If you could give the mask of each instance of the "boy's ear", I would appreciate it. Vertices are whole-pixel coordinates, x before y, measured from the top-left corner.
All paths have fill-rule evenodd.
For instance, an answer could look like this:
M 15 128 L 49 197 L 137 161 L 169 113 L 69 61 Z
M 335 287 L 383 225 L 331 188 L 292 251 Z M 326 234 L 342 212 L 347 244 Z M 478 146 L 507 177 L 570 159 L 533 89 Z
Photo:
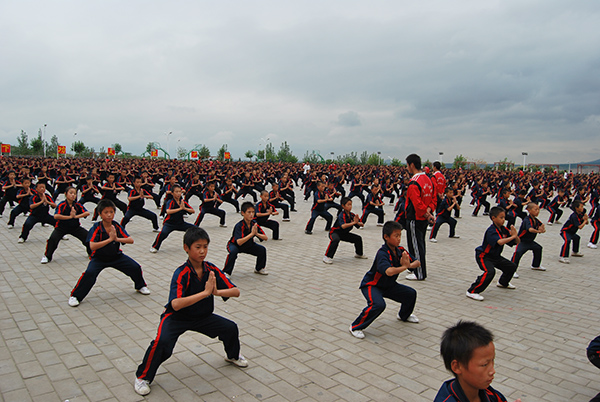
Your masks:
M 452 372 L 456 375 L 461 375 L 462 373 L 462 366 L 457 360 L 453 360 L 451 363 L 451 368 Z
M 183 246 L 184 251 L 187 253 L 188 253 L 190 249 L 185 243 Z

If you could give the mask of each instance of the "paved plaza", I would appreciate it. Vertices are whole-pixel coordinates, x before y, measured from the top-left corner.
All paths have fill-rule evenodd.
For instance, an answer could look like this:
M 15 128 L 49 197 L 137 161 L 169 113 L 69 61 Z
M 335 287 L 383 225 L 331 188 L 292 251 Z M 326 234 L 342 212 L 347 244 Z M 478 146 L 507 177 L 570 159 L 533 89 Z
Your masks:
M 363 237 L 367 260 L 355 259 L 352 245 L 342 242 L 331 266 L 321 262 L 328 243 L 324 220 L 316 220 L 313 236 L 304 233 L 311 203 L 303 202 L 298 189 L 298 213 L 291 213 L 291 222 L 281 222 L 282 241 L 267 241 L 269 276 L 253 274 L 254 258 L 240 254 L 231 280 L 241 289 L 241 297 L 227 301 L 215 299 L 215 312 L 238 323 L 243 353 L 250 363 L 245 370 L 226 363 L 221 342 L 189 331 L 180 338 L 172 357 L 161 366 L 147 397 L 138 396 L 133 389 L 134 373 L 156 332 L 160 315 L 167 300 L 171 273 L 186 260 L 180 232 L 173 232 L 156 255 L 148 252 L 155 235 L 149 222 L 138 216 L 126 227 L 136 244 L 123 246 L 123 251 L 141 264 L 152 295 L 144 296 L 134 291 L 131 280 L 116 270 L 104 270 L 88 297 L 76 309 L 66 304 L 69 294 L 88 262 L 83 246 L 76 238 L 61 242 L 51 264 L 39 264 L 52 228 L 36 226 L 25 244 L 16 243 L 24 218 L 19 216 L 14 230 L 6 229 L 9 211 L 5 212 L 0 229 L 0 392 L 4 402 L 47 401 L 325 401 L 432 401 L 442 382 L 450 377 L 439 355 L 439 340 L 444 329 L 462 319 L 477 320 L 496 334 L 496 375 L 493 385 L 511 401 L 587 401 L 600 391 L 600 371 L 588 362 L 584 348 L 600 331 L 599 293 L 600 251 L 585 248 L 592 229 L 588 226 L 581 231 L 583 258 L 571 258 L 571 265 L 558 264 L 560 224 L 551 227 L 537 239 L 544 246 L 544 272 L 530 270 L 531 253 L 523 256 L 515 290 L 497 289 L 495 278 L 481 303 L 464 297 L 466 289 L 480 273 L 473 255 L 491 221 L 486 217 L 473 218 L 466 198 L 456 232 L 462 238 L 449 240 L 447 224 L 440 230 L 437 244 L 427 243 L 428 280 L 410 283 L 401 275 L 399 281 L 415 288 L 419 292 L 415 313 L 421 320 L 418 325 L 397 321 L 398 304 L 389 301 L 385 312 L 365 331 L 365 340 L 352 337 L 347 328 L 366 304 L 358 286 L 383 241 L 375 216 L 371 214 L 364 230 L 354 231 Z M 207 259 L 222 268 L 233 226 L 241 217 L 226 203 L 228 228 L 220 228 L 216 217 L 207 214 L 202 224 L 212 238 Z M 385 205 L 386 219 L 393 219 L 393 207 Z M 548 211 L 541 211 L 541 221 L 547 222 Z M 504 256 L 510 257 L 513 249 L 505 246 Z M 92 224 L 89 217 L 82 224 L 88 229 Z M 197 210 L 198 200 L 194 198 L 191 205 Z

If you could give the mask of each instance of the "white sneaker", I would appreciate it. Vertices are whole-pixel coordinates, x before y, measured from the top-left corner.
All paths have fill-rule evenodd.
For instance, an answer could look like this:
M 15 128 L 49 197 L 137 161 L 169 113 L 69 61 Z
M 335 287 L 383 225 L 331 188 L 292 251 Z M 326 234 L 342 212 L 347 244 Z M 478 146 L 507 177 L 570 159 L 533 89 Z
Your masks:
M 547 222 L 548 227 L 549 226 L 552 226 L 554 224 L 551 222 Z
M 367 259 L 368 257 L 364 255 L 361 255 L 355 254 L 354 258 L 361 259 Z
M 290 218 L 283 218 L 282 221 L 285 222 L 289 222 L 290 220 Z
M 430 238 L 429 241 L 433 243 L 437 243 L 437 239 L 435 238 Z
M 459 235 L 456 235 L 452 236 L 448 236 L 451 238 L 458 239 L 461 237 Z
M 41 260 L 41 264 L 47 264 L 49 261 L 47 257 L 45 256 L 43 256 Z
M 24 243 L 25 241 L 26 240 L 21 237 L 18 238 L 18 243 Z
M 382 223 L 377 223 L 378 228 L 379 227 L 383 227 L 384 224 Z
M 483 301 L 484 299 L 484 298 L 481 294 L 475 293 L 471 293 L 467 291 L 466 294 L 467 297 L 477 301 Z
M 7 227 L 9 229 L 14 229 L 14 225 L 8 224 Z
M 420 321 L 416 315 L 412 314 L 407 318 L 406 322 L 413 323 L 419 323 Z M 398 320 L 402 320 L 400 317 L 400 316 L 398 312 L 397 318 Z
M 62 240 L 69 240 L 69 236 L 68 235 L 64 235 L 62 238 Z
M 68 300 L 68 302 L 69 306 L 74 307 L 78 306 L 80 303 L 76 297 L 71 296 Z
M 597 249 L 597 245 L 593 243 L 589 242 L 591 243 L 588 243 L 587 247 L 591 249 Z
M 145 286 L 137 290 L 137 292 L 143 295 L 149 295 L 151 292 L 148 287 Z
M 411 273 L 406 276 L 407 281 L 408 280 L 418 280 L 418 277 L 413 273 Z
M 506 286 L 502 285 L 500 282 L 497 282 L 497 287 L 507 289 L 516 289 L 516 286 L 513 285 L 509 282 L 510 283 Z
M 230 359 L 226 357 L 225 358 L 224 360 L 233 364 L 239 367 L 246 367 L 248 366 L 248 362 L 245 358 L 245 357 L 240 354 L 238 358 L 236 359 Z
M 225 224 L 221 224 L 220 227 L 225 228 L 228 226 Z
M 365 336 L 363 332 L 364 331 L 358 330 L 354 330 L 353 331 L 352 326 L 349 327 L 349 332 L 355 337 L 359 339 L 363 339 Z
M 570 262 L 569 258 L 564 257 L 560 257 L 559 256 L 558 261 L 565 264 L 570 264 Z
M 537 267 L 533 267 L 532 265 L 531 269 L 533 270 L 546 271 L 546 268 L 542 266 Z
M 262 275 L 267 275 L 269 274 L 266 268 L 264 268 L 260 270 L 255 270 L 254 273 Z
M 584 255 L 583 253 L 577 252 L 573 252 L 571 255 L 574 257 L 583 257 Z
M 327 264 L 333 264 L 333 259 L 326 256 L 323 257 L 323 262 Z
M 155 233 L 160 233 L 161 230 L 159 229 L 153 229 L 152 231 Z
M 149 381 L 137 378 L 135 379 L 134 388 L 135 392 L 140 395 L 144 396 L 150 393 L 151 389 L 150 388 Z
M 152 253 L 157 253 L 158 251 L 156 248 L 152 247 L 148 250 Z
M 519 275 L 516 271 L 513 275 L 513 278 L 519 278 Z
M 42 224 L 43 227 L 46 227 L 51 226 L 49 224 L 45 223 Z

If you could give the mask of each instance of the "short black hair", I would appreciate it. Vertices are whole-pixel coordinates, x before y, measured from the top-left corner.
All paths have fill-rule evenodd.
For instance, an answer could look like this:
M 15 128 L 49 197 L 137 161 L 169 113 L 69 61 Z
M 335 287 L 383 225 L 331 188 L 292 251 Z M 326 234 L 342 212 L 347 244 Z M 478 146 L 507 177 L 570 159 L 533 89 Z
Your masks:
M 437 170 L 441 170 L 441 163 L 438 161 L 436 161 L 433 163 L 433 167 L 437 169 Z
M 255 211 L 255 208 L 252 202 L 248 201 L 242 203 L 241 208 L 240 206 L 241 212 L 245 212 L 250 208 L 254 209 Z
M 343 197 L 340 202 L 340 205 L 345 205 L 350 201 L 351 201 L 353 200 L 349 197 Z
M 72 186 L 68 186 L 65 190 L 64 193 L 65 195 L 72 189 L 76 191 L 77 193 L 77 189 L 76 188 Z
M 97 213 L 100 214 L 103 210 L 107 208 L 111 208 L 116 211 L 116 206 L 114 202 L 112 200 L 108 199 L 101 199 L 98 203 L 97 207 L 96 208 Z
M 403 230 L 403 226 L 399 223 L 395 221 L 386 221 L 382 229 L 382 237 L 385 241 L 385 236 L 390 236 L 396 231 L 401 231 Z
M 490 209 L 490 214 L 489 212 L 490 218 L 496 217 L 500 215 L 500 213 L 505 213 L 505 212 L 504 208 L 497 206 L 495 206 Z
M 505 188 L 501 191 L 501 195 L 504 195 L 511 192 L 511 190 L 507 188 Z
M 445 367 L 456 376 L 451 367 L 454 360 L 461 364 L 467 366 L 472 357 L 475 349 L 489 345 L 494 339 L 493 334 L 481 325 L 474 322 L 460 320 L 456 325 L 446 329 L 442 336 L 440 349 L 440 353 L 443 359 Z
M 574 212 L 579 206 L 583 205 L 583 202 L 580 200 L 574 200 L 571 204 L 571 208 Z
M 191 247 L 193 243 L 197 242 L 199 240 L 207 240 L 207 244 L 211 243 L 210 242 L 210 238 L 207 232 L 202 228 L 195 226 L 186 229 L 183 239 L 184 246 Z
M 406 159 L 407 166 L 411 164 L 413 164 L 416 169 L 421 170 L 421 159 L 419 155 L 415 154 L 411 154 L 407 156 Z

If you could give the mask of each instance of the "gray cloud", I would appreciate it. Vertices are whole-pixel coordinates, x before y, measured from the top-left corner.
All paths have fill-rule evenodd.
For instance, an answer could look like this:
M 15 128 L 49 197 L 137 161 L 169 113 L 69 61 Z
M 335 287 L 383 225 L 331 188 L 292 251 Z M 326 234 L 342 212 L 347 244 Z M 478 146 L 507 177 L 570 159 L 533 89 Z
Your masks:
M 361 125 L 361 121 L 359 116 L 357 112 L 351 111 L 347 111 L 349 112 L 343 113 L 338 115 L 338 119 L 337 124 L 341 126 L 350 127 L 354 127 L 359 126 Z

